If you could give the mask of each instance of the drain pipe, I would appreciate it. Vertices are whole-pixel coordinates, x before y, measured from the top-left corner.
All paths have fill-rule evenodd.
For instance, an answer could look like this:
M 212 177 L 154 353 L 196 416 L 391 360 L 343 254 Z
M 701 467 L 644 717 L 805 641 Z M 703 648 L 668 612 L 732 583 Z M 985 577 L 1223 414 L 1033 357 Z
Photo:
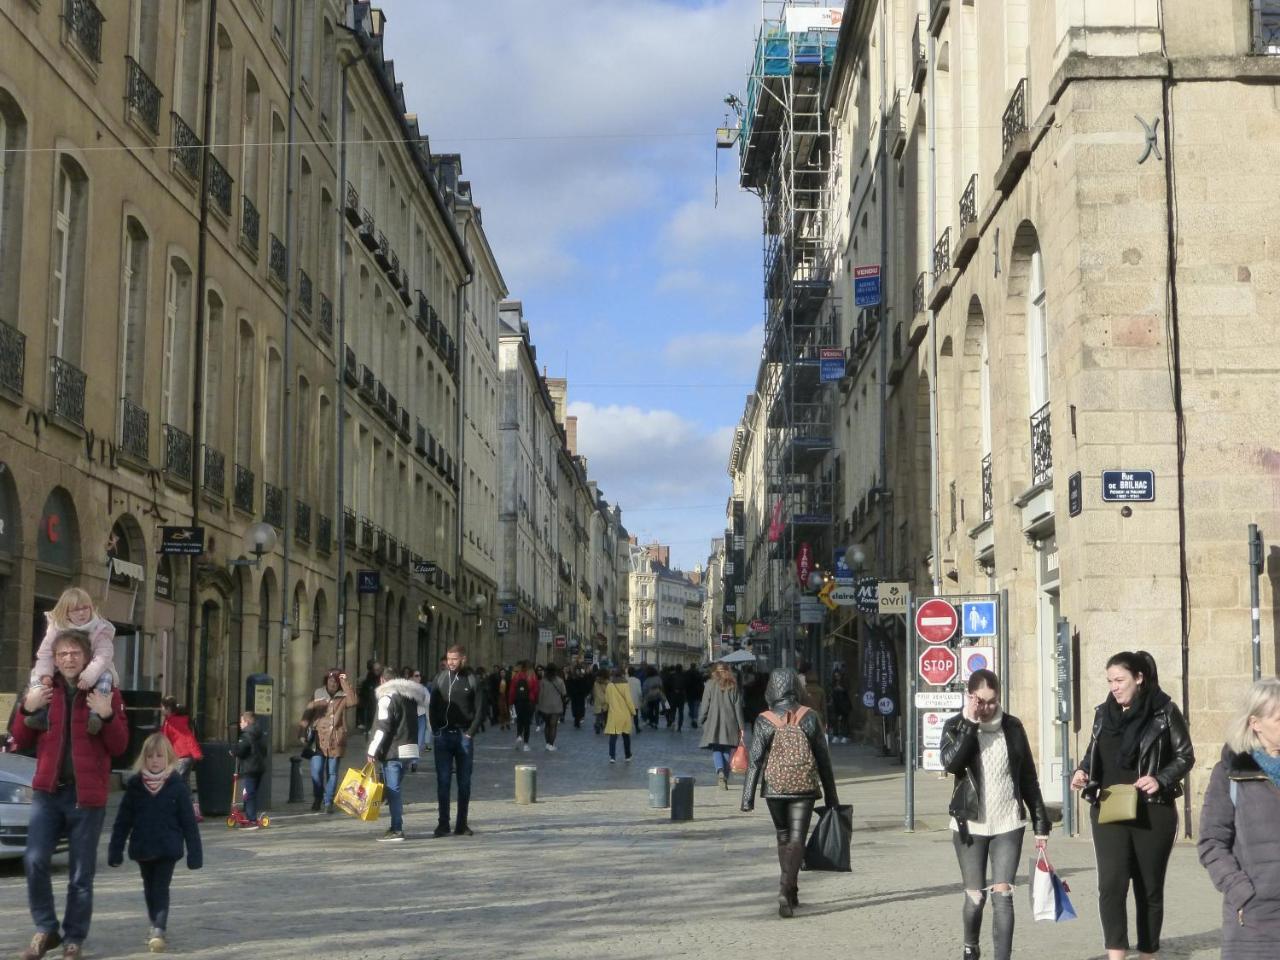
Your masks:
M 941 595 L 940 517 L 939 502 L 939 462 L 937 356 L 937 313 L 929 308 L 929 401 L 931 553 L 932 553 L 931 575 L 933 595 Z M 937 48 L 936 37 L 929 30 L 928 73 L 928 110 L 927 114 L 929 162 L 928 219 L 929 251 L 925 262 L 929 275 L 933 275 L 932 255 L 937 243 L 937 166 L 936 121 L 936 62 Z

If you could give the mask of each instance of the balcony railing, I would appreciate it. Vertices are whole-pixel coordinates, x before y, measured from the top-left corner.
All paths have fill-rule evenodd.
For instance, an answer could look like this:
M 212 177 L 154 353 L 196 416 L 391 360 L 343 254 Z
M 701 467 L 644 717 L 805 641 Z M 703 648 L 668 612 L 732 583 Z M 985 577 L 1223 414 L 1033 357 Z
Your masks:
M 242 196 L 242 208 L 241 241 L 243 245 L 251 251 L 254 258 L 258 257 L 260 222 L 260 215 L 254 203 L 246 196 Z
M 233 503 L 236 508 L 247 512 L 252 513 L 254 509 L 255 476 L 251 470 L 237 463 L 234 468 L 234 480 Z
M 1049 403 L 1045 403 L 1041 408 L 1030 416 L 1032 479 L 1033 486 L 1050 485 L 1053 479 L 1052 462 L 1052 452 Z
M 193 451 L 191 435 L 174 425 L 166 423 L 163 427 L 164 452 L 163 469 L 167 474 L 190 483 L 192 477 L 192 457 Z
M 311 315 L 313 303 L 313 291 L 311 278 L 305 271 L 300 269 L 298 273 L 298 307 L 302 314 L 309 318 Z
M 328 515 L 321 513 L 317 515 L 317 526 L 316 547 L 319 552 L 323 554 L 329 553 L 332 540 L 332 523 L 331 519 Z
M 331 300 L 322 293 L 319 298 L 319 329 L 321 334 L 327 339 L 332 340 L 333 334 L 333 305 Z
M 1280 56 L 1280 0 L 1252 0 L 1252 52 L 1259 55 Z
M 210 154 L 208 159 L 210 164 L 208 182 L 209 196 L 220 213 L 226 217 L 230 217 L 231 209 L 233 180 L 223 164 L 214 156 Z
M 86 55 L 96 63 L 102 62 L 100 56 L 103 15 L 93 0 L 65 0 L 63 16 L 67 27 L 77 44 Z
M 65 420 L 80 427 L 84 426 L 84 415 L 86 376 L 84 372 L 60 357 L 54 356 L 50 357 L 51 368 L 51 412 Z
M 264 482 L 264 499 L 263 518 L 266 522 L 279 529 L 284 529 L 284 501 L 282 489 L 270 483 Z
M 192 181 L 199 181 L 199 175 L 202 144 L 198 136 L 178 113 L 170 112 L 173 128 L 173 155 L 182 170 Z
M 982 521 L 991 521 L 993 514 L 992 473 L 992 456 L 989 452 L 981 461 L 981 486 L 982 508 Z
M 296 540 L 302 543 L 311 543 L 311 506 L 300 499 L 295 502 L 295 522 L 294 531 Z
M 976 203 L 977 175 L 973 174 L 969 180 L 960 200 L 959 207 L 959 224 L 961 232 L 971 224 L 975 223 L 977 216 Z
M 126 55 L 127 77 L 126 97 L 129 110 L 154 136 L 159 134 L 159 112 L 162 95 L 159 89 L 135 59 Z
M 225 457 L 223 453 L 205 444 L 203 448 L 203 470 L 202 479 L 204 491 L 221 499 L 225 494 Z
M 358 227 L 362 224 L 358 193 L 350 181 L 346 181 L 345 188 L 344 215 L 349 223 L 354 227 Z
M 283 286 L 287 282 L 286 263 L 286 248 L 273 232 L 269 237 L 269 271 L 272 277 Z
M 922 89 L 928 72 L 927 49 L 926 37 L 927 33 L 927 20 L 925 14 L 917 14 L 915 27 L 912 38 L 913 66 L 913 89 L 918 92 Z
M 913 308 L 914 314 L 920 314 L 924 312 L 926 308 L 926 280 L 927 274 L 922 271 L 918 276 L 913 289 Z
M 359 375 L 357 361 L 354 350 L 348 345 L 343 348 L 344 363 L 343 368 L 343 378 L 349 385 L 354 387 L 359 385 Z
M 374 528 L 372 522 L 366 518 L 361 518 L 359 525 L 360 531 L 359 544 L 362 549 L 371 550 L 374 544 Z
M 378 233 L 373 215 L 366 208 L 361 211 L 361 224 L 359 228 L 359 237 L 364 246 L 371 251 L 378 247 Z
M 121 447 L 123 452 L 141 461 L 147 461 L 149 454 L 149 412 L 126 398 L 122 400 L 121 439 Z
M 343 519 L 343 540 L 346 545 L 352 547 L 356 547 L 356 536 L 357 522 L 355 513 L 352 510 L 344 508 Z
M 951 268 L 951 232 L 949 226 L 942 233 L 934 247 L 933 264 L 933 279 L 936 284 L 940 279 Z
M 18 397 L 22 395 L 24 385 L 25 357 L 25 335 L 15 327 L 0 321 L 0 389 L 7 391 Z
M 1002 125 L 1002 156 L 1007 155 L 1016 138 L 1027 131 L 1028 127 L 1026 108 L 1027 78 L 1023 78 L 1018 83 L 1003 114 Z

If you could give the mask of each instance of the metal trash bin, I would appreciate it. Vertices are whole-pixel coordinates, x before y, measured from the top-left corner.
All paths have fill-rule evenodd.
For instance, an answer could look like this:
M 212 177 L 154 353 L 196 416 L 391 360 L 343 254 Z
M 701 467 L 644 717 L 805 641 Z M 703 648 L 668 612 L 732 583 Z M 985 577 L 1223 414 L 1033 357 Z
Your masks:
M 672 785 L 670 801 L 671 821 L 688 821 L 694 819 L 694 794 L 695 778 L 690 776 L 677 776 L 671 780 Z
M 669 767 L 654 767 L 648 769 L 648 800 L 650 808 L 665 808 L 671 805 L 671 784 Z
M 536 765 L 518 764 L 515 768 L 515 803 L 524 805 L 536 803 L 536 793 L 537 769 Z
M 204 741 L 199 744 L 204 757 L 193 768 L 196 779 L 197 794 L 203 817 L 223 817 L 230 813 L 232 784 L 236 761 L 232 753 L 235 744 L 225 741 Z

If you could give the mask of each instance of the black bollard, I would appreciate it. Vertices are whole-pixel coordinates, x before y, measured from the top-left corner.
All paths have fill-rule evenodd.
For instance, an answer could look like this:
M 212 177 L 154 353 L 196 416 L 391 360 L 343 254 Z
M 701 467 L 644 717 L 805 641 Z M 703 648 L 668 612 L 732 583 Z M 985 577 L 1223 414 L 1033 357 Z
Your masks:
M 304 801 L 304 783 L 301 768 L 304 759 L 299 756 L 291 756 L 290 761 L 290 771 L 288 803 L 299 803 Z
M 672 821 L 685 821 L 692 820 L 694 816 L 694 794 L 695 778 L 688 776 L 677 776 L 671 780 L 672 785 L 670 803 Z

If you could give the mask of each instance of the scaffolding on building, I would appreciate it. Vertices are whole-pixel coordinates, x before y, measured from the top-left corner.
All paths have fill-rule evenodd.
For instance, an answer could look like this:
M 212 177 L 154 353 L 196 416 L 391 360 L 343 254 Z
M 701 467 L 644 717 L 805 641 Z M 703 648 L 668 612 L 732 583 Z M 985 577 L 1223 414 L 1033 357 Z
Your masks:
M 838 254 L 833 245 L 833 138 L 824 110 L 838 40 L 840 9 L 820 0 L 762 0 L 762 15 L 738 138 L 741 186 L 759 196 L 762 201 L 764 318 L 765 341 L 761 364 L 761 402 L 766 406 L 765 487 L 772 515 L 781 520 L 776 539 L 770 545 L 766 588 L 757 617 L 771 622 L 775 659 L 783 647 L 812 660 L 821 651 L 808 645 L 810 631 L 802 624 L 795 560 L 802 544 L 808 544 L 815 559 L 832 557 L 834 512 L 833 405 L 821 377 L 821 350 L 838 346 L 839 289 L 835 281 Z

